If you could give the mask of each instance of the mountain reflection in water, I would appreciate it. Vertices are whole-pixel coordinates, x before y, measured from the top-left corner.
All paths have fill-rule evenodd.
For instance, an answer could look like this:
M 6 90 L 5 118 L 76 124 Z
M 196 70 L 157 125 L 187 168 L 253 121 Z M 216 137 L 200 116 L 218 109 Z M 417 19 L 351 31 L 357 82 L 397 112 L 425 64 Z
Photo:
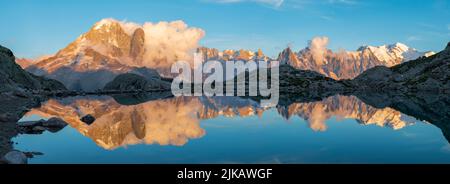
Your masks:
M 190 140 L 202 138 L 207 133 L 201 126 L 201 120 L 213 119 L 222 116 L 228 118 L 254 116 L 260 116 L 259 121 L 264 121 L 262 117 L 265 112 L 272 109 L 261 107 L 258 102 L 248 98 L 234 97 L 191 97 L 155 98 L 150 98 L 139 96 L 117 96 L 113 97 L 103 96 L 75 97 L 60 99 L 52 99 L 44 103 L 39 107 L 28 112 L 25 116 L 38 115 L 45 118 L 58 117 L 65 121 L 83 135 L 90 138 L 99 146 L 107 150 L 111 150 L 129 145 L 142 144 L 149 144 L 183 146 Z M 374 124 L 383 127 L 389 127 L 395 130 L 401 129 L 417 121 L 409 115 L 415 116 L 415 113 L 421 113 L 420 118 L 436 125 L 447 135 L 449 119 L 448 104 L 448 98 L 442 96 L 426 99 L 429 101 L 405 101 L 406 96 L 392 97 L 395 104 L 389 104 L 386 99 L 391 97 L 371 95 L 367 96 L 344 96 L 336 95 L 321 100 L 312 102 L 291 101 L 275 107 L 277 114 L 287 121 L 294 120 L 295 115 L 305 120 L 310 128 L 315 131 L 327 131 L 327 121 L 332 118 L 341 119 L 354 119 L 359 123 L 365 125 Z M 80 119 L 88 113 L 97 119 L 90 125 L 83 123 Z M 423 114 L 431 109 L 430 105 L 435 106 L 438 102 L 441 107 L 438 112 L 434 112 L 430 115 Z M 394 108 L 406 111 L 407 115 Z M 372 105 L 362 102 L 359 98 L 364 100 Z M 396 101 L 406 102 L 403 104 Z

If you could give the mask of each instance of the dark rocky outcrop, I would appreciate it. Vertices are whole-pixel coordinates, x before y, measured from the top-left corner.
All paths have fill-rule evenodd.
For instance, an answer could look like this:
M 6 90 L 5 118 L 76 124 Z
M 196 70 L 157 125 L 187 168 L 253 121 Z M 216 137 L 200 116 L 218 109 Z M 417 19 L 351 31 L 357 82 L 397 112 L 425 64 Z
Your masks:
M 14 149 L 13 147 L 14 143 L 12 140 L 15 136 L 17 136 L 19 132 L 18 131 L 16 127 L 16 123 L 14 122 L 0 122 L 0 162 L 1 164 L 1 160 L 2 156 L 3 156 Z
M 305 70 L 300 70 L 286 64 L 282 64 L 279 68 L 279 93 L 283 96 L 287 97 L 292 96 L 312 97 L 316 96 L 328 96 L 342 92 L 346 90 L 346 82 L 338 81 L 313 71 Z M 259 79 L 258 71 L 251 72 L 245 72 L 238 75 L 234 80 L 235 89 L 237 89 L 237 85 L 243 85 L 237 82 L 240 75 L 245 75 L 246 94 L 248 93 L 249 79 L 255 78 Z M 267 81 L 269 88 L 271 83 L 272 73 L 269 69 L 267 72 Z M 326 95 L 323 93 L 327 93 Z
M 279 69 L 280 78 L 280 93 L 296 93 L 308 91 L 309 92 L 314 92 L 337 91 L 341 91 L 345 89 L 345 85 L 340 82 L 313 71 L 296 69 L 289 65 L 281 65 Z
M 56 80 L 48 79 L 34 75 L 22 69 L 19 65 L 15 63 L 15 57 L 12 52 L 12 51 L 4 47 L 0 46 L 0 100 L 2 103 L 0 106 L 0 122 L 16 122 L 28 109 L 39 105 L 46 95 L 57 92 L 66 91 L 66 89 L 64 85 Z
M 28 163 L 28 159 L 26 155 L 22 152 L 14 150 L 15 151 L 11 151 L 4 155 L 3 158 L 0 159 L 7 164 L 26 164 Z
M 19 65 L 15 63 L 15 57 L 12 52 L 12 51 L 0 45 L 0 92 L 17 91 L 24 91 L 39 90 L 47 91 L 56 90 L 64 90 L 66 89 L 64 85 L 56 80 L 48 79 L 42 77 L 36 76 L 22 69 Z
M 45 127 L 63 128 L 68 124 L 65 121 L 61 120 L 63 119 L 52 117 L 54 118 L 51 118 L 46 121 L 44 121 L 42 125 Z
M 114 94 L 110 96 L 113 97 L 116 102 L 122 105 L 136 105 L 150 101 L 156 100 L 169 98 L 173 97 L 173 95 L 171 91 L 163 91 L 161 92 L 143 93 L 139 93 L 119 94 Z
M 94 118 L 93 116 L 89 114 L 84 116 L 79 120 L 81 121 L 87 124 L 87 125 L 91 125 L 95 120 L 95 116 Z
M 117 76 L 114 80 L 106 84 L 104 88 L 105 91 L 143 91 L 164 90 L 170 90 L 170 83 L 158 79 L 152 78 L 146 78 L 140 75 L 139 75 L 132 73 L 127 73 L 125 74 L 121 74 Z
M 20 133 L 33 134 L 40 134 L 44 132 L 45 131 L 49 131 L 54 133 L 59 131 L 66 127 L 67 123 L 63 120 L 59 118 L 54 117 L 47 120 L 29 121 L 23 122 L 19 122 L 18 124 L 18 128 Z

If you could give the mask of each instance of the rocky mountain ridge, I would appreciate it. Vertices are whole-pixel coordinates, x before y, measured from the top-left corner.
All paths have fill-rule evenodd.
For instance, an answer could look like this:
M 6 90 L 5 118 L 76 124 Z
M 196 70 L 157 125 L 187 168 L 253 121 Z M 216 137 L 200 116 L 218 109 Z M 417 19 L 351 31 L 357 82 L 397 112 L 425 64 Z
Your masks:
M 444 50 L 434 55 L 427 57 L 423 57 L 391 67 L 379 66 L 373 68 L 366 71 L 351 81 L 352 85 L 360 90 L 371 90 L 394 91 L 400 90 L 403 91 L 432 91 L 449 92 L 450 88 L 450 42 Z
M 23 91 L 42 90 L 46 91 L 55 90 L 66 90 L 65 86 L 61 83 L 55 80 L 43 78 L 30 73 L 22 69 L 19 65 L 15 63 L 15 57 L 12 51 L 0 45 L 0 92 L 15 91 Z
M 433 52 L 420 52 L 401 43 L 395 43 L 397 44 L 378 46 L 379 47 L 371 46 L 365 46 L 361 47 L 356 51 L 349 51 L 341 50 L 337 52 L 334 52 L 326 48 L 310 48 L 313 46 L 308 46 L 307 48 L 303 49 L 296 53 L 289 48 L 280 53 L 277 60 L 284 64 L 288 64 L 298 69 L 315 71 L 329 77 L 337 80 L 342 79 L 352 79 L 367 70 L 376 66 L 383 66 L 390 67 L 423 56 L 430 56 L 434 54 Z

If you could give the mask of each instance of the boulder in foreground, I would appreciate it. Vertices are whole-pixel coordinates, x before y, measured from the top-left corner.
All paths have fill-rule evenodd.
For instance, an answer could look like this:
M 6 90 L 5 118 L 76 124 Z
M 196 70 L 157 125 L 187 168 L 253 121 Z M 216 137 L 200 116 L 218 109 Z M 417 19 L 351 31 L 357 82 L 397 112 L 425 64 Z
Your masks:
M 14 151 L 16 150 L 8 152 L 6 155 L 3 156 L 2 161 L 8 164 L 26 164 L 28 163 L 28 159 L 26 155 L 23 153 L 19 151 Z

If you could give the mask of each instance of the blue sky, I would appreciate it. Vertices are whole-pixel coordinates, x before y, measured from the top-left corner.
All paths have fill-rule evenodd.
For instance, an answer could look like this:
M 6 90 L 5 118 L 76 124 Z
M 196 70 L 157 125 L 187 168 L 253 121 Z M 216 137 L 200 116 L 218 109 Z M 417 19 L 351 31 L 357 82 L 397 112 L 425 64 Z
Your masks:
M 329 48 L 354 50 L 363 45 L 380 45 L 389 43 L 400 42 L 404 43 L 420 50 L 442 50 L 450 39 L 450 1 L 446 0 L 160 0 L 154 0 L 150 1 L 140 0 L 123 1 L 119 0 L 69 0 L 65 1 L 49 0 L 17 0 L 1 2 L 0 13 L 3 22 L 0 31 L 0 44 L 12 49 L 18 57 L 27 57 L 32 58 L 55 53 L 85 32 L 96 22 L 104 18 L 112 18 L 140 23 L 147 22 L 182 20 L 191 26 L 203 29 L 207 34 L 199 44 L 220 49 L 255 49 L 260 48 L 270 56 L 274 56 L 288 45 L 298 50 L 306 46 L 308 41 L 315 36 L 326 36 L 330 38 Z

